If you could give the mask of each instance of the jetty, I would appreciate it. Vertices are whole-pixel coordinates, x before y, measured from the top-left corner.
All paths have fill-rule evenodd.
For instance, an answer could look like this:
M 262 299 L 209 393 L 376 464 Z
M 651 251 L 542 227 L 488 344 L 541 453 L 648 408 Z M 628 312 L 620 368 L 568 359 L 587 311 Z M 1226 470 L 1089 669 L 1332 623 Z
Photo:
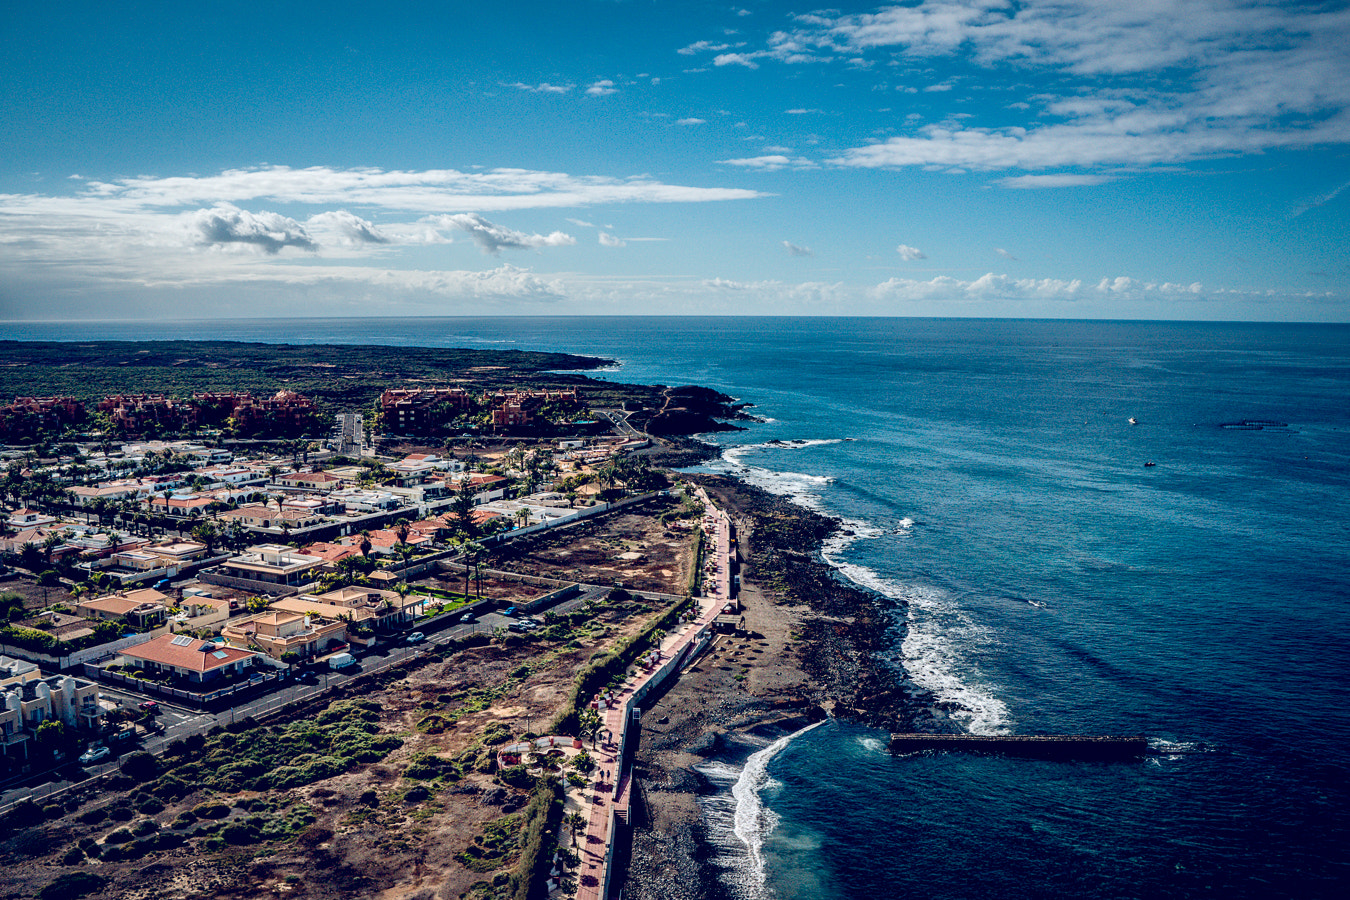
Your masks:
M 1143 736 L 1013 735 L 934 734 L 892 733 L 889 748 L 892 754 L 906 754 L 930 751 L 970 753 L 1062 761 L 1080 760 L 1097 761 L 1116 761 L 1142 758 L 1148 751 L 1147 739 Z

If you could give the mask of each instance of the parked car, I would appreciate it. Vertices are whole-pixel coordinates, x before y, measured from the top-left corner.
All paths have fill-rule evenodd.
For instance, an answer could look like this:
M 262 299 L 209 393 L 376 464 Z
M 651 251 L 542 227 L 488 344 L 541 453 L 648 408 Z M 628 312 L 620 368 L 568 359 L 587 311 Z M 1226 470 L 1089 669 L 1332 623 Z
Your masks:
M 419 631 L 408 634 L 405 640 L 407 644 L 415 644 L 423 642 L 425 639 L 425 635 Z
M 153 700 L 148 700 L 141 703 L 139 707 L 141 711 L 148 713 L 152 715 L 158 714 L 160 707 L 157 701 Z
M 514 606 L 510 606 L 504 610 L 503 615 L 506 616 L 510 616 L 514 615 L 518 608 Z
M 308 684 L 315 684 L 319 681 L 317 673 L 312 670 L 306 669 L 295 675 L 295 680 L 301 683 Z
M 92 765 L 105 759 L 111 755 L 111 751 L 108 747 L 100 745 L 90 746 L 90 748 L 78 758 L 81 765 Z
M 459 621 L 462 623 L 471 623 L 476 621 L 476 617 L 473 612 L 469 612 L 461 616 Z

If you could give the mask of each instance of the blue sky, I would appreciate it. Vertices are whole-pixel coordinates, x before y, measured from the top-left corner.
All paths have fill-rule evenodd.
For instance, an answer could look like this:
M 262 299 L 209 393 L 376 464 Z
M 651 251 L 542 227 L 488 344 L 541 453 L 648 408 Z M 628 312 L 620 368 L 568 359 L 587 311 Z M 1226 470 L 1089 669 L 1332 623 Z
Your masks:
M 631 314 L 1015 316 L 1350 321 L 1350 12 L 1346 4 L 1210 0 L 1025 0 L 942 0 L 820 9 L 787 2 L 657 2 L 301 4 L 69 3 L 9 8 L 0 38 L 0 319 L 375 315 Z

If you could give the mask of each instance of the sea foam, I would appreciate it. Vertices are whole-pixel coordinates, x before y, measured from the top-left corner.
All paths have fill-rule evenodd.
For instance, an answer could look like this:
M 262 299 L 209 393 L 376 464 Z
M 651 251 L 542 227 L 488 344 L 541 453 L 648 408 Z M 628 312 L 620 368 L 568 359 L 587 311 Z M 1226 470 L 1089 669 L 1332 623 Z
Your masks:
M 776 740 L 751 754 L 738 770 L 724 763 L 712 762 L 698 766 L 698 771 L 722 789 L 703 802 L 711 833 L 721 852 L 713 861 L 726 871 L 728 883 L 747 900 L 761 900 L 770 896 L 766 883 L 763 843 L 779 822 L 779 817 L 762 803 L 761 793 L 779 785 L 767 773 L 768 763 L 794 740 L 828 721 L 822 720 Z

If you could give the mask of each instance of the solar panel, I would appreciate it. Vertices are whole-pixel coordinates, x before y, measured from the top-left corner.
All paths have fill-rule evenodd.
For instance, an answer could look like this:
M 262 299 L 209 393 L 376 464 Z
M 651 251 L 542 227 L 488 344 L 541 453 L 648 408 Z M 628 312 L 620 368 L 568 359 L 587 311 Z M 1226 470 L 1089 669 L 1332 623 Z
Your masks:
M 222 660 L 228 658 L 228 654 L 226 652 L 219 650 L 216 651 L 211 654 L 217 659 Z
M 183 647 L 188 646 L 193 642 L 194 638 L 189 635 L 178 635 L 171 640 L 171 645 Z

